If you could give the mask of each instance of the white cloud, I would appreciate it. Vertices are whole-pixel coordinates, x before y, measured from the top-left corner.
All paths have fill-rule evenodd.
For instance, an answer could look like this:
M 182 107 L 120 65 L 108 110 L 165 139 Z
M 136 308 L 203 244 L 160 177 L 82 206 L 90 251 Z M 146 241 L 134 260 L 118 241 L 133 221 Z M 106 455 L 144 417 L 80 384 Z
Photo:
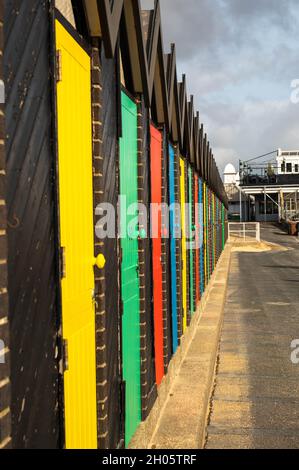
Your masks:
M 298 60 L 299 40 L 299 0 L 261 0 L 254 2 L 243 0 L 160 0 L 164 35 L 164 46 L 168 51 L 170 42 L 175 42 L 177 46 L 178 73 L 186 73 L 188 93 L 194 94 L 196 107 L 200 110 L 201 118 L 205 125 L 219 167 L 223 168 L 228 161 L 258 155 L 278 148 L 299 147 L 298 135 L 299 107 L 290 103 L 291 81 L 299 76 Z M 151 7 L 151 0 L 142 0 Z

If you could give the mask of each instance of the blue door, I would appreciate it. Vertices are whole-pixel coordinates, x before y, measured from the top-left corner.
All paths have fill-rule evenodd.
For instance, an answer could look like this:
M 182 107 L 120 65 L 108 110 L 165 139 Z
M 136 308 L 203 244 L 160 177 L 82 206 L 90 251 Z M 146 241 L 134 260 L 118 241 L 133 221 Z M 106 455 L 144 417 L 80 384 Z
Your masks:
M 170 208 L 170 236 L 171 268 L 171 299 L 172 311 L 173 353 L 175 353 L 178 347 L 178 332 L 177 309 L 177 287 L 176 264 L 176 232 L 175 207 L 174 205 L 176 201 L 175 198 L 175 153 L 173 148 L 170 144 L 169 149 L 169 186 Z

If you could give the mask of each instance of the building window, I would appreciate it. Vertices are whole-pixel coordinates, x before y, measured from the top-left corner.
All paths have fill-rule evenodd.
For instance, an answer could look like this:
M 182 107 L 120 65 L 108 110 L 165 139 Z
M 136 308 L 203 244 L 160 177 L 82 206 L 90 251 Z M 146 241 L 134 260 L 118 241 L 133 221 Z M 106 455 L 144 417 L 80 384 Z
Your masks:
M 268 215 L 277 215 L 278 213 L 278 205 L 273 202 L 269 200 L 267 200 L 266 207 L 266 214 Z M 259 211 L 260 215 L 261 215 L 265 214 L 265 206 L 264 201 L 260 201 L 259 206 Z
M 286 167 L 287 171 L 287 173 L 292 173 L 292 163 L 287 163 Z
M 294 169 L 295 173 L 298 173 L 299 171 L 299 165 L 297 164 L 295 164 L 295 171 Z
M 281 172 L 284 173 L 285 173 L 285 168 L 286 170 L 285 165 L 285 163 L 282 163 L 281 166 Z

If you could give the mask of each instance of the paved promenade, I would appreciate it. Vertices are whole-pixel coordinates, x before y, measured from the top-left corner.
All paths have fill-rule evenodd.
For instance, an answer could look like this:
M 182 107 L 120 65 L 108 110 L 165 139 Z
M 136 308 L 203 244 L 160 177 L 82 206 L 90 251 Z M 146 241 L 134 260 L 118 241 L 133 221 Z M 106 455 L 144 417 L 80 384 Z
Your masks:
M 224 317 L 214 390 L 212 397 L 205 448 L 299 448 L 299 365 L 293 365 L 290 358 L 292 340 L 299 338 L 299 244 L 297 240 L 284 234 L 281 230 L 274 226 L 264 226 L 261 231 L 262 239 L 284 246 L 289 251 L 260 253 L 233 253 L 224 313 Z

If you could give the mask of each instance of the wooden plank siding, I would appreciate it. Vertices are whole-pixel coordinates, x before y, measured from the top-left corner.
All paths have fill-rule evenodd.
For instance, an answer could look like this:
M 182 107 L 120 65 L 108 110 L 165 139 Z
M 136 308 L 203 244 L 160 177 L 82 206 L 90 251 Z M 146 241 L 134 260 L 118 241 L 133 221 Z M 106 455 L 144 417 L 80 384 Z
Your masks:
M 0 343 L 0 437 L 0 449 L 6 449 L 11 447 L 11 421 L 10 402 L 11 396 L 10 373 L 10 355 L 8 307 L 7 280 L 7 221 L 6 194 L 6 176 L 5 141 L 5 107 L 4 103 L 0 103 Z M 4 1 L 0 0 L 0 74 L 1 86 L 4 86 L 3 77 L 3 30 L 4 8 Z
M 4 28 L 5 39 L 4 68 L 6 91 L 6 144 L 8 235 L 8 271 L 9 317 L 12 348 L 11 353 L 12 433 L 13 447 L 18 448 L 56 448 L 61 445 L 59 408 L 58 339 L 59 323 L 57 309 L 57 279 L 55 197 L 54 185 L 55 177 L 54 154 L 52 144 L 52 117 L 53 113 L 50 76 L 51 24 L 49 4 L 47 0 L 26 0 L 26 2 L 5 1 Z

